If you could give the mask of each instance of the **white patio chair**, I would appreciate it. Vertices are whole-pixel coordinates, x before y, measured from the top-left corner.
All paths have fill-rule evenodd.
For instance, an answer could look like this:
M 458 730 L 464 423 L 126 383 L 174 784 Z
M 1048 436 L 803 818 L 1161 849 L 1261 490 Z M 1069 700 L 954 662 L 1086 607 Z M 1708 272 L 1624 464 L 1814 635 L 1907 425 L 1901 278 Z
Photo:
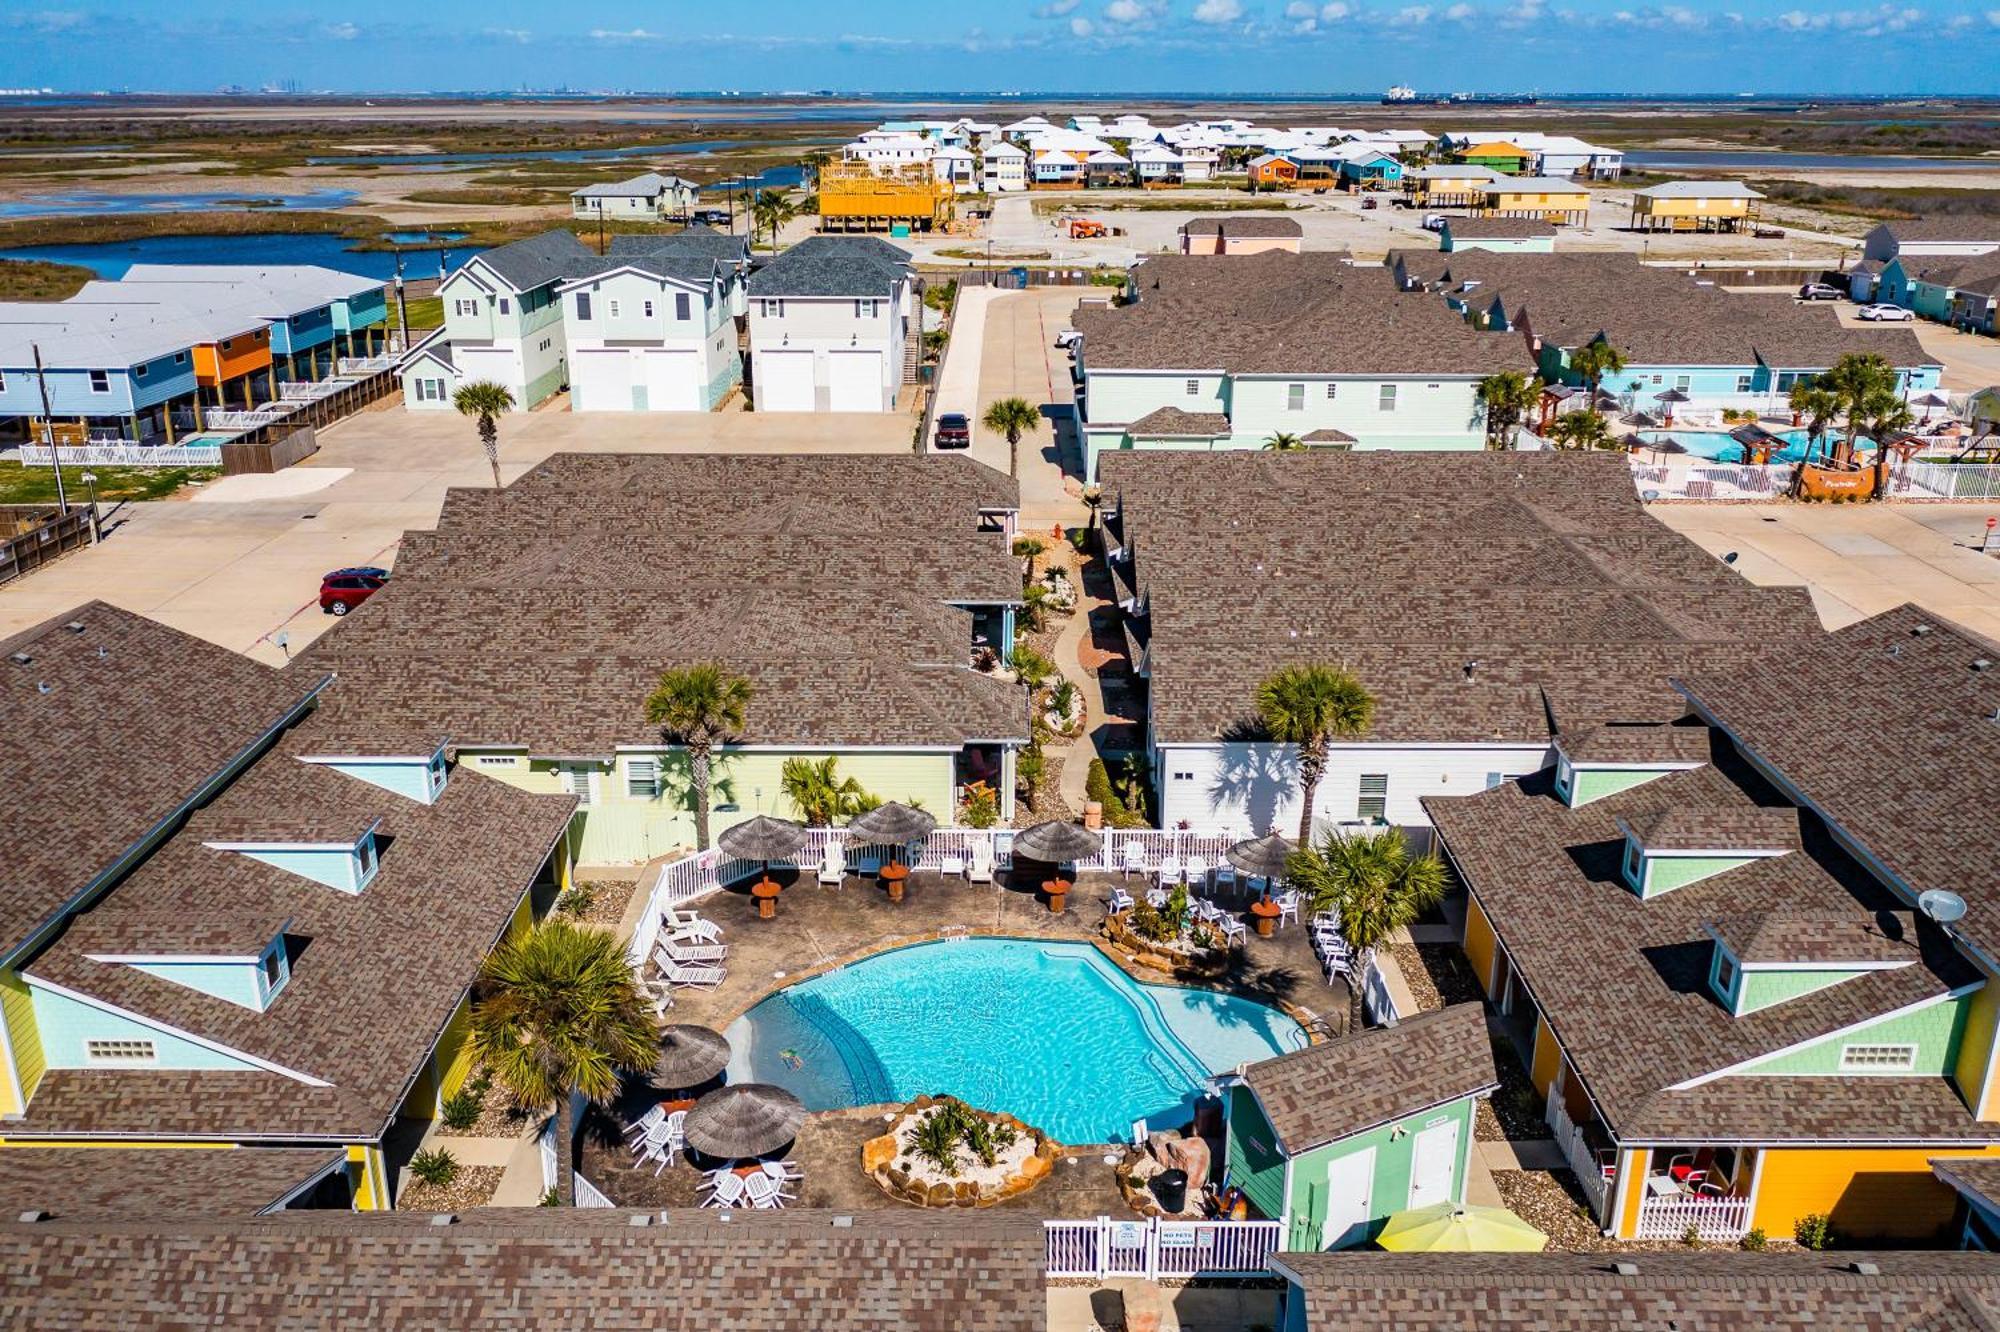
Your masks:
M 1212 881 L 1212 890 L 1218 898 L 1226 892 L 1234 896 L 1239 887 L 1237 872 L 1233 866 L 1225 862 L 1218 865 L 1213 872 Z
M 668 960 L 661 965 L 662 972 L 669 983 L 678 987 L 712 989 L 718 987 L 726 978 L 726 970 L 720 967 L 685 964 Z
M 1143 843 L 1137 837 L 1127 839 L 1123 844 L 1122 859 L 1121 864 L 1124 877 L 1128 879 L 1135 872 L 1144 876 L 1149 872 Z
M 781 1183 L 803 1181 L 804 1171 L 797 1163 L 790 1160 L 761 1162 L 763 1172 Z
M 823 885 L 841 886 L 847 871 L 844 847 L 838 841 L 830 840 L 825 845 L 820 865 L 817 872 L 817 882 Z
M 990 883 L 994 882 L 994 854 L 993 843 L 990 838 L 982 837 L 972 842 L 970 860 L 967 872 L 968 881 Z
M 744 1178 L 735 1174 L 733 1170 L 724 1169 L 712 1172 L 708 1177 L 707 1186 L 710 1190 L 708 1197 L 701 1202 L 702 1207 L 732 1208 L 743 1202 L 746 1196 L 746 1186 Z
M 682 964 L 716 964 L 724 962 L 727 956 L 727 946 L 704 946 L 682 947 L 669 942 L 663 942 L 656 947 L 654 960 L 664 968 L 667 961 Z
M 662 1115 L 661 1119 L 650 1125 L 638 1141 L 634 1143 L 632 1149 L 635 1154 L 643 1159 L 649 1159 L 653 1154 L 662 1149 L 677 1136 L 678 1126 L 670 1126 L 666 1116 Z
M 1298 923 L 1301 904 L 1301 894 L 1296 890 L 1289 890 L 1275 898 L 1280 910 L 1278 922 L 1281 926 L 1287 918 L 1294 923 Z
M 656 1125 L 664 1123 L 667 1114 L 661 1104 L 656 1103 L 635 1122 L 627 1126 L 624 1132 L 627 1138 L 643 1138 Z
M 691 922 L 677 925 L 663 921 L 663 937 L 675 943 L 688 943 L 719 944 L 723 938 L 720 927 L 711 921 L 698 917 Z
M 1164 887 L 1154 887 L 1146 890 L 1145 898 L 1149 906 L 1157 910 L 1165 906 L 1169 897 L 1169 890 Z
M 1180 883 L 1183 871 L 1182 862 L 1177 855 L 1169 854 L 1161 859 L 1156 871 L 1156 880 L 1159 886 L 1166 887 Z
M 944 876 L 957 876 L 964 877 L 967 873 L 967 859 L 964 855 L 954 853 L 941 856 L 940 874 Z
M 1134 900 L 1123 887 L 1113 887 L 1109 901 L 1109 909 L 1113 914 L 1131 910 L 1135 904 Z
M 1191 891 L 1199 891 L 1207 886 L 1209 867 L 1205 857 L 1196 855 L 1188 858 L 1185 864 L 1185 880 Z
M 1222 912 L 1212 922 L 1223 934 L 1226 943 L 1232 944 L 1245 941 L 1247 937 L 1247 930 L 1242 920 L 1232 914 Z
M 743 1178 L 744 1187 L 752 1206 L 759 1209 L 769 1209 L 782 1208 L 788 1195 L 784 1193 L 779 1183 L 762 1170 Z

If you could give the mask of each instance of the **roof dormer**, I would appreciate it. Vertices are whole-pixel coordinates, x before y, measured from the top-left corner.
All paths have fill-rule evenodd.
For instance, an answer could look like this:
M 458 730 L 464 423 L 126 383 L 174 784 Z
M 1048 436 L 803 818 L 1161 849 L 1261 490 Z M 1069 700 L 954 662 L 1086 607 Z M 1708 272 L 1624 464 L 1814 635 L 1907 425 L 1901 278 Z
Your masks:
M 1873 972 L 1913 966 L 1920 958 L 1913 915 L 1885 912 L 1871 916 L 1774 910 L 1725 915 L 1702 926 L 1715 942 L 1708 982 L 1712 993 L 1735 1016 L 1747 1015 Z
M 380 819 L 372 819 L 351 834 L 333 832 L 330 825 L 289 830 L 284 833 L 231 840 L 209 840 L 203 843 L 208 848 L 241 855 L 349 894 L 362 893 L 380 868 L 377 835 Z
M 445 738 L 439 737 L 433 742 L 403 751 L 374 754 L 326 754 L 301 756 L 301 761 L 326 767 L 426 806 L 436 803 L 449 779 L 445 753 Z
M 1643 898 L 1650 898 L 1761 860 L 1781 856 L 1800 847 L 1796 810 L 1746 806 L 1730 808 L 1673 807 L 1617 821 L 1627 838 L 1621 868 L 1624 883 Z
M 124 966 L 257 1012 L 266 1011 L 290 978 L 290 953 L 286 942 L 290 919 L 235 919 L 202 926 L 180 919 L 112 918 L 107 923 L 116 936 L 128 941 L 124 946 L 108 946 L 85 953 L 94 962 Z
M 1594 724 L 1562 730 L 1555 738 L 1556 759 L 1555 794 L 1573 809 L 1675 772 L 1696 769 L 1708 762 L 1710 751 L 1709 733 L 1705 728 L 1661 725 Z

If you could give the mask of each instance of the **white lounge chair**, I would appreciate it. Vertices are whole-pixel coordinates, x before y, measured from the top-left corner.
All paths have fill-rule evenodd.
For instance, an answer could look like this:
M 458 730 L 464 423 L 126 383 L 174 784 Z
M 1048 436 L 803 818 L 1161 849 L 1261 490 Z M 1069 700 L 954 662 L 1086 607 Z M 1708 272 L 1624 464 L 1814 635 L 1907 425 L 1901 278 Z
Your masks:
M 663 943 L 655 949 L 654 962 L 664 971 L 669 964 L 690 965 L 723 964 L 726 960 L 727 947 L 707 946 L 683 949 L 669 943 Z
M 668 905 L 662 911 L 662 924 L 664 929 L 679 929 L 701 922 L 703 918 L 695 911 L 678 909 Z
M 726 978 L 726 970 L 720 967 L 678 963 L 669 958 L 660 963 L 662 973 L 670 984 L 681 987 L 711 989 L 718 987 Z
M 994 853 L 991 839 L 982 837 L 971 843 L 970 862 L 967 871 L 967 881 L 990 883 L 994 881 Z
M 1128 879 L 1135 872 L 1143 876 L 1149 874 L 1144 845 L 1137 837 L 1124 841 L 1123 846 L 1121 865 L 1124 877 Z
M 697 917 L 691 922 L 677 925 L 663 919 L 662 936 L 676 943 L 720 944 L 722 940 L 721 928 L 712 921 Z
M 842 886 L 846 872 L 845 848 L 837 841 L 829 840 L 825 846 L 821 862 L 817 872 L 817 881 L 823 885 Z

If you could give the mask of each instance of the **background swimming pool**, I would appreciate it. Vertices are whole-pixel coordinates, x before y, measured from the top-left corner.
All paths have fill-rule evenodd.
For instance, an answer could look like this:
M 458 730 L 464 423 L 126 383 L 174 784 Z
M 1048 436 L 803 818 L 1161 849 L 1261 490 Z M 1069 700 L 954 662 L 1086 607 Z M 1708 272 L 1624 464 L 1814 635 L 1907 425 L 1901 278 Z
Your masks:
M 1174 1122 L 1187 1113 L 1210 1075 L 1307 1044 L 1298 1023 L 1265 1004 L 1204 991 L 1137 984 L 1090 945 L 1023 940 L 964 939 L 919 945 L 871 958 L 772 994 L 731 1025 L 727 1033 L 735 1052 L 729 1077 L 785 1085 L 815 1110 L 903 1100 L 927 1093 L 949 1093 L 981 1107 L 1011 1113 L 1066 1143 L 1121 1141 L 1139 1116 Z
M 1638 431 L 1641 438 L 1652 445 L 1671 438 L 1694 457 L 1741 464 L 1746 458 L 1744 446 L 1729 433 L 1680 429 Z M 1771 432 L 1775 437 L 1784 441 L 1786 446 L 1770 455 L 1772 463 L 1795 463 L 1803 460 L 1809 440 L 1808 432 L 1802 429 Z M 1873 443 L 1864 437 L 1856 441 L 1859 447 L 1873 449 Z M 1829 448 L 1838 441 L 1838 436 L 1829 434 L 1824 443 Z

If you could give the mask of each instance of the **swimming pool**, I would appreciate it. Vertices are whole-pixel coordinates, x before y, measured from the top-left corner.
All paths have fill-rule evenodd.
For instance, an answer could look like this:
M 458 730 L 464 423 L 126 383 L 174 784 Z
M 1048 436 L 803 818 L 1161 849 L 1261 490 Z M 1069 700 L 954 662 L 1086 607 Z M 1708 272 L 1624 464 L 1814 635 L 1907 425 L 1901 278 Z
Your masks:
M 1669 439 L 1680 445 L 1690 456 L 1739 464 L 1746 461 L 1744 445 L 1727 432 L 1674 429 L 1638 431 L 1640 438 L 1653 445 Z M 1803 460 L 1809 440 L 1809 433 L 1802 429 L 1770 432 L 1784 443 L 1784 448 L 1772 453 L 1769 459 L 1774 463 L 1795 463 Z M 1872 442 L 1863 439 L 1856 441 L 1859 446 L 1872 449 Z M 1830 434 L 1824 442 L 1827 447 L 1836 441 Z
M 1185 1115 L 1211 1075 L 1308 1044 L 1300 1025 L 1274 1008 L 1230 995 L 1136 982 L 1089 944 L 1003 939 L 961 939 L 916 945 L 879 955 L 783 989 L 757 1004 L 726 1031 L 734 1051 L 729 1079 L 774 1082 L 795 1092 L 812 1111 L 906 1100 L 922 1094 L 949 1093 L 980 1107 L 1008 1112 L 1067 1143 L 1121 1141 L 1141 1116 L 1170 1122 Z

